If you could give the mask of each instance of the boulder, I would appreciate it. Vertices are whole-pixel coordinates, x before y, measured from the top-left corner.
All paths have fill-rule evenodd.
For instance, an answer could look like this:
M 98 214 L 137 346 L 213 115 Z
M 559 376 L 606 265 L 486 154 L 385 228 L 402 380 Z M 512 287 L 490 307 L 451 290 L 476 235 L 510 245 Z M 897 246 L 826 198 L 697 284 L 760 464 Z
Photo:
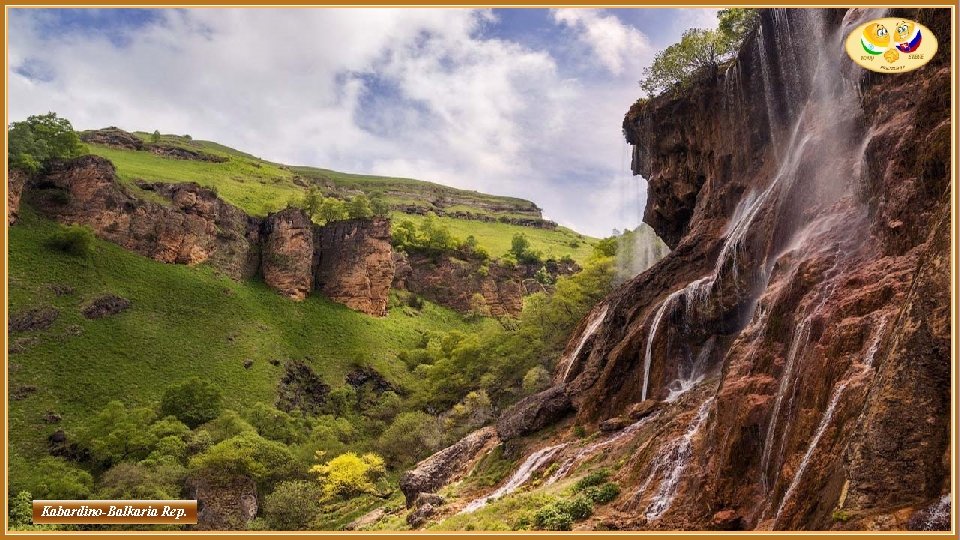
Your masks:
M 237 476 L 232 478 L 220 478 L 215 481 L 205 478 L 192 478 L 187 483 L 188 498 L 198 500 L 198 520 L 195 530 L 244 530 L 256 515 L 258 510 L 258 497 L 256 484 L 251 478 L 244 476 Z
M 562 386 L 556 386 L 539 393 L 526 397 L 502 414 L 496 425 L 496 431 L 501 440 L 506 441 L 537 431 L 561 419 L 574 409 Z
M 657 410 L 661 402 L 654 400 L 646 400 L 638 403 L 635 403 L 628 408 L 627 413 L 628 418 L 634 421 L 638 421 L 648 416 Z
M 491 427 L 486 427 L 469 434 L 456 443 L 440 451 L 421 461 L 412 469 L 404 474 L 400 480 L 400 489 L 405 495 L 407 507 L 412 507 L 420 493 L 432 493 L 450 482 L 466 473 L 483 449 L 487 448 L 497 440 L 496 430 Z
M 428 519 L 436 513 L 436 510 L 433 505 L 429 503 L 426 503 L 418 507 L 416 507 L 407 515 L 406 520 L 409 525 L 413 528 L 418 528 L 428 521 Z
M 621 430 L 626 427 L 630 423 L 629 419 L 622 417 L 613 417 L 599 423 L 599 429 L 601 432 L 608 433 Z

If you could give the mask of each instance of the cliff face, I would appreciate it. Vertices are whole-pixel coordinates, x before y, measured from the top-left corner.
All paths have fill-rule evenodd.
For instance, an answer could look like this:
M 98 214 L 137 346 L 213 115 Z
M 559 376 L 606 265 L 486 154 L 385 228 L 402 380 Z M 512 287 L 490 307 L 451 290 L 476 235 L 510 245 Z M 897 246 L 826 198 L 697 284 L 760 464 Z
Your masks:
M 8 185 L 8 198 L 7 202 L 8 218 L 8 224 L 13 225 L 18 220 L 20 201 L 23 188 L 26 181 L 26 175 L 17 170 L 12 170 L 9 172 Z
M 61 222 L 90 226 L 98 236 L 130 250 L 165 263 L 188 264 L 207 263 L 235 279 L 246 279 L 260 273 L 269 287 L 293 299 L 301 300 L 316 289 L 333 299 L 359 311 L 378 316 L 384 315 L 390 284 L 393 278 L 392 250 L 388 241 L 389 225 L 382 221 L 337 223 L 324 227 L 315 226 L 301 210 L 289 208 L 262 218 L 250 216 L 222 200 L 212 191 L 194 184 L 140 184 L 139 188 L 159 195 L 163 203 L 138 197 L 119 183 L 113 165 L 101 157 L 85 156 L 59 165 L 27 186 L 29 199 L 44 214 Z M 344 229 L 351 229 L 353 234 L 343 234 Z
M 941 54 L 920 70 L 894 76 L 872 75 L 855 66 L 844 54 L 841 40 L 859 24 L 885 14 L 880 10 L 763 10 L 758 31 L 745 41 L 733 65 L 705 74 L 689 88 L 636 104 L 625 117 L 624 133 L 635 146 L 633 167 L 650 182 L 645 219 L 674 251 L 612 294 L 582 322 L 558 364 L 554 388 L 525 400 L 500 420 L 550 415 L 560 390 L 571 400 L 576 424 L 623 428 L 622 435 L 583 449 L 572 443 L 553 453 L 555 463 L 585 459 L 602 448 L 610 463 L 626 458 L 616 477 L 623 491 L 605 525 L 616 528 L 898 529 L 912 526 L 949 491 L 950 347 L 950 13 L 945 10 L 906 10 L 889 14 L 919 21 L 937 33 Z M 530 433 L 521 423 L 504 440 Z
M 393 287 L 410 291 L 429 300 L 464 313 L 474 310 L 474 296 L 478 294 L 483 297 L 483 304 L 493 317 L 518 316 L 523 309 L 523 296 L 537 292 L 552 292 L 552 286 L 539 283 L 535 278 L 536 272 L 543 267 L 554 281 L 558 276 L 574 274 L 581 269 L 573 262 L 568 263 L 549 261 L 544 264 L 520 264 L 509 267 L 465 255 L 458 257 L 445 255 L 435 256 L 419 253 L 401 254 L 395 255 L 396 271 Z
M 314 241 L 318 247 L 315 274 L 316 288 L 335 301 L 342 303 L 356 310 L 381 316 L 386 314 L 389 291 L 394 277 L 395 267 L 390 240 L 390 221 L 383 219 L 368 220 L 352 220 L 333 223 L 317 230 Z

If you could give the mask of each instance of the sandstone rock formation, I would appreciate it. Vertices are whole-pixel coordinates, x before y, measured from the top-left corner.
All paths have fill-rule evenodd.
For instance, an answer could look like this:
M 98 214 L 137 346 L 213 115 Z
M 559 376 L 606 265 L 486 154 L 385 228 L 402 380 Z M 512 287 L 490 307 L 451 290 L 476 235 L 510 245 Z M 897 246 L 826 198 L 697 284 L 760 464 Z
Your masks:
M 404 474 L 400 481 L 400 489 L 404 493 L 407 506 L 410 508 L 420 493 L 433 493 L 441 487 L 453 481 L 469 471 L 471 466 L 482 453 L 498 443 L 497 434 L 493 427 L 487 427 L 471 433 L 453 445 L 442 450 L 421 461 L 412 469 Z
M 331 223 L 317 231 L 315 243 L 318 247 L 315 274 L 316 288 L 335 301 L 362 312 L 379 316 L 385 315 L 390 286 L 393 281 L 395 268 L 390 240 L 390 224 L 388 220 L 378 218 L 373 220 L 351 220 Z
M 378 316 L 384 315 L 394 268 L 389 238 L 389 224 L 384 221 L 352 221 L 317 227 L 301 210 L 289 208 L 262 218 L 250 216 L 219 198 L 214 191 L 192 183 L 138 183 L 140 189 L 153 192 L 170 202 L 163 204 L 140 198 L 119 182 L 112 164 L 104 158 L 88 155 L 54 166 L 50 172 L 30 182 L 27 196 L 42 213 L 63 223 L 88 225 L 100 237 L 160 262 L 183 264 L 208 263 L 234 279 L 246 279 L 260 273 L 268 285 L 290 298 L 301 300 L 315 290 L 319 290 L 333 299 L 359 311 Z

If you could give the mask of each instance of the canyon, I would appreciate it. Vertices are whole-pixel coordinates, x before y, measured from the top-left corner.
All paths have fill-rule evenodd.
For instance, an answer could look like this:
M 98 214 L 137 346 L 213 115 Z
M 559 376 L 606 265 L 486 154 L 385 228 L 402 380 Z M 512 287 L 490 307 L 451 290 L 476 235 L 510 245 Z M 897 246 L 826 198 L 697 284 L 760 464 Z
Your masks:
M 583 527 L 613 529 L 697 529 L 822 530 L 949 529 L 951 392 L 950 241 L 951 215 L 950 124 L 950 54 L 940 54 L 923 69 L 891 77 L 865 71 L 846 58 L 841 40 L 858 25 L 882 15 L 916 20 L 936 33 L 944 53 L 952 49 L 948 10 L 761 9 L 759 24 L 732 61 L 700 73 L 692 83 L 637 102 L 625 115 L 623 131 L 633 148 L 632 171 L 649 182 L 645 219 L 672 250 L 666 257 L 613 292 L 582 321 L 556 365 L 552 388 L 524 399 L 499 417 L 497 436 L 524 464 L 493 495 L 507 495 L 529 479 L 533 469 L 563 471 L 548 484 L 576 474 L 575 464 L 596 453 L 593 465 L 608 463 L 623 494 Z M 575 442 L 583 429 L 614 432 L 591 446 Z

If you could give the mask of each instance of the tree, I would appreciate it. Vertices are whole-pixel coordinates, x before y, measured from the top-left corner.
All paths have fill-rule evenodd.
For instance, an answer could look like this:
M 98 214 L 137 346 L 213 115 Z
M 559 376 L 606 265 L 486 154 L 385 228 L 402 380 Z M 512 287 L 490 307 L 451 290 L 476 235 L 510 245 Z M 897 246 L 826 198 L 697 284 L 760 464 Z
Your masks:
M 483 294 L 478 292 L 471 296 L 469 307 L 469 313 L 472 318 L 479 319 L 483 317 L 488 317 L 492 316 L 491 311 Z
M 37 462 L 33 470 L 32 480 L 28 490 L 38 499 L 88 499 L 93 488 L 93 479 L 90 473 L 71 464 L 61 459 L 50 457 L 46 457 Z
M 359 194 L 352 197 L 347 205 L 348 214 L 350 219 L 371 219 L 375 215 L 369 199 L 365 194 Z
M 211 383 L 196 377 L 192 377 L 181 383 L 170 387 L 165 391 L 161 401 L 160 410 L 164 416 L 171 415 L 176 417 L 192 428 L 196 427 L 217 417 L 223 409 L 222 396 L 218 388 Z
M 78 444 L 89 451 L 94 460 L 107 466 L 125 460 L 137 460 L 146 457 L 157 441 L 151 430 L 143 428 L 150 424 L 154 416 L 154 412 L 148 408 L 129 409 L 120 401 L 115 400 L 110 402 L 100 411 L 87 419 L 77 432 L 76 439 Z
M 59 118 L 53 111 L 46 114 L 30 116 L 24 121 L 12 123 L 8 130 L 8 164 L 10 168 L 18 169 L 29 174 L 36 173 L 53 161 L 60 159 L 68 159 L 84 155 L 87 151 L 69 121 L 64 118 Z
M 320 219 L 319 215 L 321 210 L 321 206 L 324 200 L 322 192 L 318 186 L 314 185 L 308 188 L 307 192 L 304 196 L 302 202 L 302 206 L 311 218 L 316 219 Z
M 524 233 L 516 233 L 512 238 L 510 252 L 516 256 L 517 260 L 521 260 L 523 256 L 530 248 L 530 242 Z
M 269 487 L 281 479 L 290 476 L 296 469 L 296 462 L 291 452 L 287 446 L 277 442 L 268 440 L 253 432 L 247 432 L 214 445 L 205 452 L 191 459 L 189 466 L 191 471 L 212 483 L 228 483 L 241 476 L 252 478 L 262 488 Z
M 403 220 L 394 227 L 391 235 L 393 244 L 398 250 L 405 251 L 419 246 L 417 229 L 416 225 L 410 220 Z
M 389 216 L 390 210 L 389 204 L 380 193 L 378 193 L 370 198 L 370 204 L 374 217 L 384 218 Z
M 247 412 L 246 416 L 250 423 L 260 435 L 269 439 L 289 444 L 297 441 L 300 437 L 297 427 L 292 416 L 265 403 L 258 402 Z
M 651 66 L 644 69 L 644 77 L 640 82 L 641 88 L 649 95 L 655 95 L 678 85 L 682 86 L 688 83 L 694 74 L 706 69 L 715 68 L 721 63 L 734 55 L 745 37 L 755 28 L 759 20 L 757 9 L 735 8 L 718 11 L 719 26 L 717 30 L 693 28 L 684 32 L 680 41 L 657 53 Z
M 278 484 L 275 490 L 265 497 L 263 508 L 266 520 L 272 530 L 288 531 L 308 529 L 311 523 L 320 511 L 320 498 L 324 495 L 317 483 L 304 481 L 286 481 Z
M 346 498 L 365 493 L 376 493 L 374 482 L 384 475 L 385 471 L 383 458 L 373 453 L 367 453 L 361 456 L 351 452 L 347 452 L 332 459 L 325 464 L 318 464 L 311 467 L 310 472 L 316 474 L 321 487 L 324 499 L 329 500 L 338 497 Z M 323 452 L 318 452 L 316 456 L 318 460 L 323 458 Z
M 163 500 L 176 499 L 180 497 L 180 489 L 187 470 L 179 465 L 166 465 L 150 466 L 142 464 L 126 463 L 120 463 L 106 471 L 100 479 L 97 496 L 104 499 L 122 499 L 126 500 L 137 499 L 154 499 Z
M 409 464 L 433 452 L 440 445 L 441 439 L 440 428 L 436 418 L 421 411 L 400 413 L 380 437 L 378 444 L 379 451 L 393 464 L 400 465 Z
M 156 144 L 157 143 L 161 142 L 161 135 L 159 131 L 160 130 L 155 130 L 151 136 L 151 142 Z
M 323 199 L 318 209 L 316 216 L 321 222 L 328 223 L 350 219 L 349 212 L 345 203 L 337 199 L 330 197 Z
M 537 365 L 528 370 L 525 374 L 522 380 L 522 385 L 521 387 L 525 395 L 530 395 L 546 389 L 550 383 L 550 374 L 543 366 Z

